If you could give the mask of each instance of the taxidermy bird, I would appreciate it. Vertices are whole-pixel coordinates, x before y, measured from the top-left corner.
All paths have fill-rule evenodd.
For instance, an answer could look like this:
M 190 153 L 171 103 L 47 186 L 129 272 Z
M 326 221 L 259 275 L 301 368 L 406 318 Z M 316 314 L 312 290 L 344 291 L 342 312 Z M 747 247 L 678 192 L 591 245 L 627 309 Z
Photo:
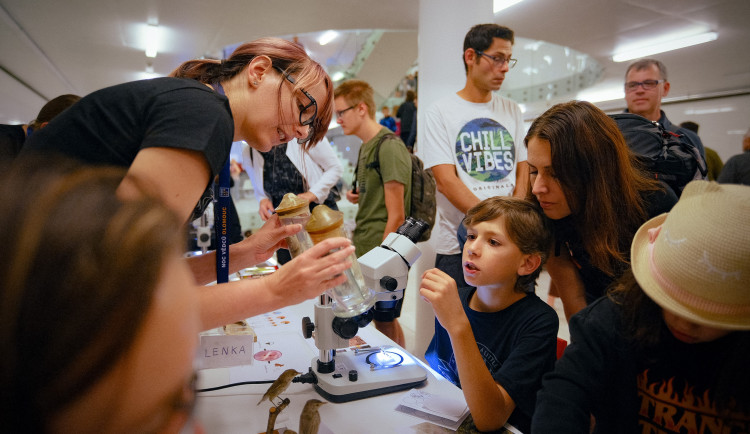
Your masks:
M 292 381 L 294 377 L 302 373 L 292 369 L 287 369 L 276 379 L 265 393 L 259 402 L 258 405 L 267 399 L 274 405 L 276 405 L 273 400 L 279 397 L 288 387 Z
M 321 405 L 326 404 L 326 402 L 315 399 L 311 399 L 306 402 L 300 417 L 299 430 L 299 434 L 317 434 L 321 420 L 320 415 L 318 410 Z

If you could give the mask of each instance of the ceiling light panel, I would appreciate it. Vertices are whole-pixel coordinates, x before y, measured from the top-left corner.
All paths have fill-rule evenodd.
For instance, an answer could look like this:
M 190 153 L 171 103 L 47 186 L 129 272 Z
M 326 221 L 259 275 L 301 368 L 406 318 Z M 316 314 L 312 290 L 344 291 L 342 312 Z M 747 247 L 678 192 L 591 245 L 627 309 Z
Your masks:
M 643 41 L 636 46 L 632 46 L 623 50 L 619 50 L 611 59 L 615 62 L 621 62 L 644 57 L 664 52 L 671 51 L 708 42 L 718 39 L 718 32 L 706 32 L 685 36 L 680 36 L 672 38 L 661 38 L 654 40 Z
M 160 42 L 160 34 L 158 26 L 150 24 L 146 26 L 144 33 L 145 45 L 145 52 L 146 56 L 152 58 L 156 57 L 159 48 Z
M 332 30 L 328 30 L 319 37 L 318 41 L 321 46 L 324 46 L 331 42 L 338 37 L 339 33 L 336 31 Z

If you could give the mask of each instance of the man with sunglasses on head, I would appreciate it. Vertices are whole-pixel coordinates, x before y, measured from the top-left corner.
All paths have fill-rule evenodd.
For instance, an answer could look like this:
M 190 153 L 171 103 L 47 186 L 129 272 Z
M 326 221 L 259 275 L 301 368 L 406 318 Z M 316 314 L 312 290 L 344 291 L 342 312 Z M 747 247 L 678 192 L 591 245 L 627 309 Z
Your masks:
M 659 122 L 665 129 L 684 136 L 686 140 L 692 143 L 697 147 L 705 162 L 705 151 L 701 139 L 692 131 L 672 124 L 661 108 L 661 100 L 668 95 L 670 88 L 670 83 L 667 78 L 667 68 L 661 61 L 654 59 L 640 59 L 629 65 L 626 71 L 624 88 L 627 107 L 625 111 L 642 116 L 649 120 Z
M 420 141 L 418 153 L 426 168 L 431 168 L 436 179 L 438 224 L 433 233 L 437 255 L 435 266 L 451 276 L 460 287 L 465 286 L 462 269 L 461 250 L 458 238 L 466 232 L 461 223 L 469 209 L 484 199 L 495 196 L 525 196 L 528 179 L 528 167 L 526 163 L 526 150 L 523 141 L 525 131 L 520 107 L 514 102 L 497 94 L 508 72 L 517 64 L 512 57 L 514 33 L 511 29 L 494 24 L 480 24 L 472 27 L 465 36 L 462 57 L 466 73 L 466 81 L 463 89 L 440 100 L 429 109 L 426 115 L 425 137 Z

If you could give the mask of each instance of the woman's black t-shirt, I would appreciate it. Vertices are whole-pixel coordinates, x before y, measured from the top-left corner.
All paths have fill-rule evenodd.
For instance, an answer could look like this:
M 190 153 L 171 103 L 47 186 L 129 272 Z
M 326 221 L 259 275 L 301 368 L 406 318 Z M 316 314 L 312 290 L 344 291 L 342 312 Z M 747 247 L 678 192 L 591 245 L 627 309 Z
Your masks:
M 31 136 L 24 147 L 23 152 L 55 152 L 76 158 L 87 163 L 129 167 L 140 150 L 151 147 L 164 147 L 194 150 L 203 154 L 210 167 L 213 176 L 207 182 L 207 187 L 228 160 L 234 133 L 234 124 L 228 100 L 197 80 L 165 77 L 126 83 L 98 90 L 86 96 L 51 121 L 48 125 Z M 201 199 L 198 208 L 202 215 Z

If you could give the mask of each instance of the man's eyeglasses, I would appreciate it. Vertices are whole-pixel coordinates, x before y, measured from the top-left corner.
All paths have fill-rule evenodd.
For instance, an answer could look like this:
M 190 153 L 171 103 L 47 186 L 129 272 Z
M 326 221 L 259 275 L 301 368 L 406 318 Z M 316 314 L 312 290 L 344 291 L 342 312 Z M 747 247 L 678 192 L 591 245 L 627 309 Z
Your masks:
M 632 81 L 625 83 L 625 91 L 630 92 L 635 91 L 640 86 L 645 90 L 649 90 L 654 89 L 657 85 L 665 82 L 665 80 L 645 80 L 641 82 Z
M 510 70 L 517 64 L 517 59 L 510 58 L 506 58 L 503 56 L 493 56 L 485 53 L 485 52 L 478 50 L 473 50 L 478 54 L 487 58 L 492 61 L 494 66 L 498 67 L 502 67 L 503 64 L 507 63 Z
M 307 138 L 298 139 L 298 143 L 303 144 L 310 140 L 314 134 L 314 128 L 313 123 L 317 116 L 317 105 L 316 101 L 308 92 L 303 89 L 300 89 L 303 94 L 310 100 L 306 105 L 299 104 L 300 115 L 299 116 L 299 121 L 302 126 L 309 126 Z M 295 80 L 285 71 L 279 67 L 274 65 L 274 68 L 278 70 L 290 83 L 295 84 Z
M 335 111 L 336 116 L 337 118 L 340 117 L 346 112 L 356 107 L 358 105 L 356 104 L 353 105 L 348 107 L 347 108 L 340 111 Z

